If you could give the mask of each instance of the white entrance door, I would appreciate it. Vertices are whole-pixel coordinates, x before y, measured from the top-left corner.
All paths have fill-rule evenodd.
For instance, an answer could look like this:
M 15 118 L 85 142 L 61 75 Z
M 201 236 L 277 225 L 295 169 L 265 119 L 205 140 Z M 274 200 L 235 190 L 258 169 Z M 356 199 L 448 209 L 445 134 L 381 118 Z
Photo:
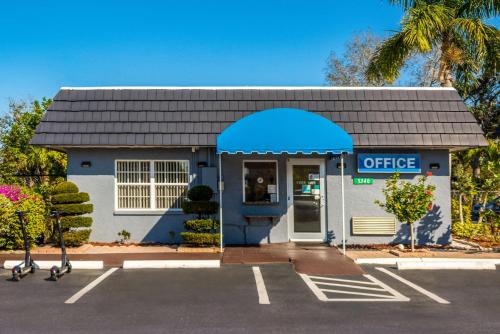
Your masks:
M 287 165 L 287 187 L 289 239 L 292 241 L 322 241 L 326 240 L 325 227 L 325 163 L 323 159 L 289 159 Z

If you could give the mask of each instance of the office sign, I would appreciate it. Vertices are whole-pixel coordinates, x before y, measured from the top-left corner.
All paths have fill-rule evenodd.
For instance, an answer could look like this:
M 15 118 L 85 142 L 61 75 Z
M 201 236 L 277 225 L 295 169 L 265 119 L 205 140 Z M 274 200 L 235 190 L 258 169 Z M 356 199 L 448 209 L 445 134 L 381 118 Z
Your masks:
M 392 173 L 396 172 L 405 173 L 421 173 L 420 160 L 420 154 L 358 154 L 358 173 Z

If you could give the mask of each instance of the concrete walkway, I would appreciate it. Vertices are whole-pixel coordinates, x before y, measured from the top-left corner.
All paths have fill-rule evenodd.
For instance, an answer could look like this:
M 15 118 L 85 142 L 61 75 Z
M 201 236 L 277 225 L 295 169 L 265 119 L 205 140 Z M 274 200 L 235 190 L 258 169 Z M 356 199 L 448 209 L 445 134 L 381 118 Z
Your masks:
M 349 258 L 341 254 L 336 248 L 319 245 L 300 245 L 292 243 L 276 244 L 256 246 L 240 247 L 226 247 L 224 253 L 222 260 L 222 265 L 237 264 L 255 264 L 278 263 L 285 263 L 289 262 L 293 263 L 297 272 L 312 275 L 359 275 L 363 274 L 363 270 Z

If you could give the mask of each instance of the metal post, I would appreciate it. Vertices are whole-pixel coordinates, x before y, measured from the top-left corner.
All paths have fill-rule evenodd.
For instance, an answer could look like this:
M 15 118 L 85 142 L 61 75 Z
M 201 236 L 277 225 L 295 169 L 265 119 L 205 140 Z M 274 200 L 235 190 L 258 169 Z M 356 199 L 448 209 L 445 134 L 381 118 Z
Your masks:
M 223 218 L 222 191 L 222 153 L 220 153 L 219 156 L 218 166 L 219 170 L 219 214 L 220 234 L 220 250 L 222 253 L 223 249 Z
M 341 194 L 342 214 L 342 247 L 343 255 L 347 254 L 346 253 L 345 234 L 345 209 L 344 188 L 344 161 L 343 154 L 341 154 Z

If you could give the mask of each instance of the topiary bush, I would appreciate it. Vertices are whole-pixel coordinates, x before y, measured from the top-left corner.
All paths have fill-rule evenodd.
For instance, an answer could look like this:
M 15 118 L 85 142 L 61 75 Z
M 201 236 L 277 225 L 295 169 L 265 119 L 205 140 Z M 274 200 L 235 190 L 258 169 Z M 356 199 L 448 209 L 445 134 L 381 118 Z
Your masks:
M 210 219 L 197 219 L 195 220 L 188 220 L 184 222 L 184 226 L 187 230 L 199 233 L 206 233 L 214 231 L 218 229 L 219 228 L 219 224 L 216 220 Z
M 203 185 L 199 185 L 192 188 L 188 191 L 188 198 L 192 201 L 209 201 L 211 200 L 213 195 L 213 191 L 210 187 Z
M 68 247 L 76 247 L 88 242 L 91 231 L 92 218 L 87 216 L 81 215 L 93 213 L 93 205 L 85 202 L 89 201 L 89 194 L 80 192 L 77 186 L 71 182 L 64 181 L 60 183 L 53 188 L 51 199 L 51 210 L 58 211 L 61 217 L 60 220 L 65 243 Z
M 42 197 L 34 193 L 27 189 L 16 186 L 6 185 L 0 185 L 0 249 L 23 249 L 24 243 L 20 222 L 16 213 L 18 210 L 23 212 L 26 226 L 26 232 L 31 244 L 34 245 L 35 240 L 46 231 L 47 227 L 46 223 L 47 221 L 45 215 L 46 211 L 46 207 Z
M 181 232 L 181 236 L 185 243 L 201 246 L 220 245 L 220 233 L 215 233 L 219 227 L 219 223 L 215 220 L 210 218 L 210 216 L 216 213 L 219 207 L 219 204 L 211 199 L 213 195 L 213 191 L 210 187 L 201 185 L 191 188 L 188 193 L 188 200 L 184 202 L 182 206 L 184 213 L 189 214 L 196 214 L 199 218 L 185 221 L 184 226 L 188 232 Z
M 210 234 L 212 233 L 206 233 L 186 232 L 181 232 L 181 235 L 183 239 L 186 243 L 195 245 L 200 246 L 220 246 L 220 234 L 218 233 Z

